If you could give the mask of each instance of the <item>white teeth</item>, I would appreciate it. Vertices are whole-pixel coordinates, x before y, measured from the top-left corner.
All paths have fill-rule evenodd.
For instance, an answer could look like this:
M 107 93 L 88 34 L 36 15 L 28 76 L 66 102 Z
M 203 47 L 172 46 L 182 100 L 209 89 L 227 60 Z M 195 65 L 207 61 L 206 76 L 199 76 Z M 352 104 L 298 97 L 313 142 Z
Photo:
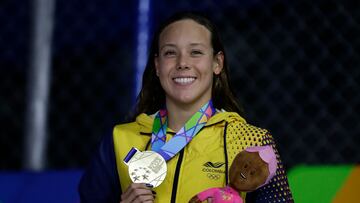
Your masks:
M 187 77 L 185 78 L 176 78 L 173 80 L 177 83 L 186 84 L 188 84 L 194 81 L 196 79 L 192 77 Z

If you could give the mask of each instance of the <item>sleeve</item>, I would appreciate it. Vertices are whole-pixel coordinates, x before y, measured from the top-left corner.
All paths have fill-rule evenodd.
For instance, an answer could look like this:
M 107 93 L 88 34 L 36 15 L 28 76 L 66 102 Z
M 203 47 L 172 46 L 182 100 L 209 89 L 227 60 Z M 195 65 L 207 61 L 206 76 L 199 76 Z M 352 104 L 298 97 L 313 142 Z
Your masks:
M 117 171 L 112 134 L 109 133 L 109 135 L 103 137 L 99 146 L 98 150 L 93 158 L 93 159 L 85 171 L 80 181 L 78 189 L 79 190 L 80 200 L 81 203 L 98 203 L 103 202 L 112 203 L 116 203 L 120 202 L 121 188 L 120 189 L 119 177 Z
M 197 196 L 199 199 L 199 200 L 203 201 L 210 197 L 214 197 L 214 193 L 218 190 L 220 189 L 216 188 L 211 188 L 206 190 L 205 190 L 199 193 Z
M 290 203 L 294 202 L 289 186 L 287 176 L 281 160 L 273 138 L 270 133 L 266 133 L 263 138 L 262 145 L 271 145 L 275 152 L 278 162 L 276 174 L 268 184 L 252 192 L 247 193 L 246 198 L 246 203 L 256 203 L 283 202 Z

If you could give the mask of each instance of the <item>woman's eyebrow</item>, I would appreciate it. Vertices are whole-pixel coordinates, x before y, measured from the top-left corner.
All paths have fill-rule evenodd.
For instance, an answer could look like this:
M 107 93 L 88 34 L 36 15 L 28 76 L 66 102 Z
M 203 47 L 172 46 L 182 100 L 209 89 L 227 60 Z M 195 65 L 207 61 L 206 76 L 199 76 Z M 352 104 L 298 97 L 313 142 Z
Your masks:
M 194 47 L 192 46 L 198 46 L 207 47 L 205 44 L 201 43 L 190 43 L 190 46 Z
M 163 48 L 170 47 L 174 47 L 175 49 L 176 45 L 171 43 L 169 43 L 162 45 L 160 48 L 161 51 Z

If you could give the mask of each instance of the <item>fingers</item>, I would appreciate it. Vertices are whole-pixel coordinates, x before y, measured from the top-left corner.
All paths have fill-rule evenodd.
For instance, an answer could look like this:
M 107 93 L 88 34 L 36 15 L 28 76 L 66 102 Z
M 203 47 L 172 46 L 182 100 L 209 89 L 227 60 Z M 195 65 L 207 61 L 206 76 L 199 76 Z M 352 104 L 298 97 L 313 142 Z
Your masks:
M 196 196 L 198 195 L 193 196 L 190 200 L 189 203 L 201 203 L 200 199 Z
M 152 186 L 141 183 L 132 183 L 121 196 L 121 203 L 135 203 L 140 202 L 138 203 L 149 202 L 153 202 L 156 193 L 155 192 L 151 190 Z

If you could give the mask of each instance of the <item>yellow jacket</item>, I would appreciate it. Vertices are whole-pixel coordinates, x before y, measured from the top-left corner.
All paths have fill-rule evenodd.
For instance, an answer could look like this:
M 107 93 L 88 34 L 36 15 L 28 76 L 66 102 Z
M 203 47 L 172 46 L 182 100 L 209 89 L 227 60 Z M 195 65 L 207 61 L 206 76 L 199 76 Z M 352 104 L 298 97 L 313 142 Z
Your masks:
M 178 202 L 180 203 L 187 202 L 196 194 L 206 189 L 213 187 L 223 187 L 227 185 L 227 176 L 230 165 L 236 154 L 249 146 L 255 146 L 271 144 L 277 152 L 271 136 L 266 130 L 255 127 L 246 123 L 246 121 L 236 113 L 228 112 L 218 112 L 209 120 L 205 126 L 180 153 L 167 162 L 167 175 L 163 183 L 158 187 L 153 189 L 157 193 L 155 201 L 161 203 Z M 137 117 L 135 122 L 117 125 L 114 129 L 113 136 L 116 162 L 121 188 L 124 190 L 132 183 L 128 174 L 128 166 L 124 164 L 123 160 L 131 148 L 135 147 L 141 151 L 150 150 L 150 142 L 154 117 L 142 114 Z M 279 190 L 275 196 L 284 202 L 290 202 L 286 200 L 292 200 L 290 191 L 288 187 L 287 179 L 278 155 L 279 162 L 278 171 L 278 177 L 274 177 L 271 185 L 274 179 L 279 178 L 279 181 L 285 182 L 281 186 L 281 194 Z M 167 129 L 167 142 L 175 134 L 171 129 Z M 258 200 L 262 198 L 269 198 L 257 194 L 255 198 Z M 270 192 L 275 188 L 271 188 Z M 241 195 L 245 197 L 245 193 Z M 264 191 L 263 193 L 270 193 Z

